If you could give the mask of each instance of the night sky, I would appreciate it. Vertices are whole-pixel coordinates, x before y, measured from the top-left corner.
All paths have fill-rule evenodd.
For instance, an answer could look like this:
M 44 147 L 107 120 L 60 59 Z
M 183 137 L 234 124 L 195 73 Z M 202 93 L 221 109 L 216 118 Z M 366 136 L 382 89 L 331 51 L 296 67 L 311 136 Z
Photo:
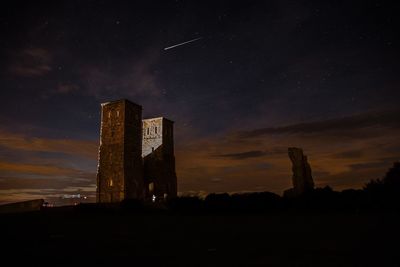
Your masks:
M 179 193 L 203 195 L 212 192 L 270 191 L 280 194 L 291 185 L 291 164 L 286 152 L 289 146 L 302 147 L 309 160 L 317 187 L 329 185 L 335 189 L 360 188 L 372 178 L 381 178 L 394 161 L 400 159 L 400 89 L 398 34 L 399 15 L 395 7 L 384 1 L 222 1 L 50 1 L 9 1 L 2 5 L 0 15 L 0 202 L 39 198 L 55 201 L 62 195 L 81 193 L 93 199 L 95 190 L 100 121 L 100 103 L 125 98 L 143 106 L 143 118 L 164 116 L 175 121 L 175 143 Z M 163 48 L 201 37 L 198 41 L 167 50 Z

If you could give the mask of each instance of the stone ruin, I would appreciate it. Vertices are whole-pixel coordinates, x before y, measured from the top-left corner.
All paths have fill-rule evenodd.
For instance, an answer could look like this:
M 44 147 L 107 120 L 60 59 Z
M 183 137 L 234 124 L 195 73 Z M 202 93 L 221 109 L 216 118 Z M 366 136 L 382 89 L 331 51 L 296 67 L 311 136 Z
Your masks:
M 175 168 L 173 129 L 173 121 L 162 117 L 142 120 L 142 106 L 124 99 L 116 101 L 101 104 L 101 114 L 100 141 L 98 160 L 97 181 L 96 200 L 100 203 L 120 202 L 126 199 L 134 199 L 156 201 L 176 197 L 177 193 L 177 180 Z
M 293 197 L 302 195 L 313 190 L 314 188 L 314 184 L 310 165 L 307 160 L 307 156 L 304 155 L 302 148 L 290 147 L 288 150 L 288 154 L 290 159 L 292 163 L 292 170 L 293 174 L 292 178 L 293 188 L 289 189 L 284 192 L 284 196 L 289 197 Z

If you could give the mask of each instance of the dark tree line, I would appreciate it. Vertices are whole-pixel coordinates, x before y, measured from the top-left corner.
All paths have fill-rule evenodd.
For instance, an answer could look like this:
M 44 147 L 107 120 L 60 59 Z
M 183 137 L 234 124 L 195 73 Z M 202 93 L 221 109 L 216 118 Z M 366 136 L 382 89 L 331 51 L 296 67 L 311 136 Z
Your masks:
M 189 213 L 239 213 L 248 213 L 294 211 L 316 211 L 320 212 L 345 211 L 353 212 L 391 210 L 400 211 L 400 162 L 395 162 L 392 168 L 389 169 L 385 176 L 381 179 L 372 180 L 365 185 L 363 189 L 350 189 L 339 192 L 333 190 L 329 186 L 322 188 L 317 188 L 307 193 L 297 197 L 282 197 L 273 193 L 267 192 L 256 193 L 236 194 L 230 195 L 226 193 L 222 194 L 210 194 L 204 200 L 196 197 L 180 197 L 169 201 L 168 207 L 171 211 Z
M 322 188 L 317 188 L 305 194 L 295 197 L 282 197 L 276 194 L 269 192 L 260 192 L 237 194 L 210 194 L 204 199 L 197 197 L 184 196 L 171 199 L 165 202 L 142 202 L 135 200 L 125 200 L 119 204 L 94 204 L 90 205 L 84 204 L 77 207 L 78 209 L 87 211 L 94 210 L 107 210 L 113 212 L 120 210 L 131 212 L 156 212 L 194 214 L 226 214 L 249 213 L 258 213 L 301 212 L 346 212 L 381 211 L 385 210 L 400 211 L 400 162 L 395 162 L 392 168 L 390 168 L 384 177 L 380 179 L 372 180 L 365 185 L 363 189 L 350 189 L 339 192 L 333 190 L 329 186 Z

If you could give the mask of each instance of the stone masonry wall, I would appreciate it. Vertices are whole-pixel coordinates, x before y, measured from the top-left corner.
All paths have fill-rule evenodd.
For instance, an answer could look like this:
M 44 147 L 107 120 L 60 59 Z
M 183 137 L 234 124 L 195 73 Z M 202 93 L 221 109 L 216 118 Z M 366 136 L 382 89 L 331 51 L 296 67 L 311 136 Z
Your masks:
M 120 202 L 125 199 L 163 199 L 177 196 L 177 180 L 175 170 L 174 145 L 173 138 L 173 122 L 163 117 L 141 120 L 142 107 L 127 100 L 119 100 L 102 104 L 99 155 L 97 177 L 97 202 L 103 203 Z
M 139 198 L 143 196 L 138 192 L 143 192 L 142 176 L 141 141 L 141 107 L 133 103 L 125 100 L 116 101 L 102 104 L 101 129 L 100 138 L 99 159 L 97 179 L 97 202 L 119 202 L 128 197 Z
M 146 186 L 146 194 L 147 198 L 152 198 L 153 194 L 157 198 L 175 197 L 177 194 L 177 186 L 175 168 L 175 161 L 173 147 L 173 122 L 164 118 L 155 118 L 153 119 L 143 120 L 143 145 L 144 167 L 144 178 Z

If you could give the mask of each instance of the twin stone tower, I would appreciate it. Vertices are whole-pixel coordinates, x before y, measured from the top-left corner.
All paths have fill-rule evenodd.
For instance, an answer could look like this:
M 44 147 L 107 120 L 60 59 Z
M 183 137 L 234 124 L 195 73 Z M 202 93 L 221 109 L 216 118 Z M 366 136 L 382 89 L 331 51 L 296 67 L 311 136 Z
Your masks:
M 173 121 L 161 117 L 142 120 L 142 107 L 125 99 L 101 104 L 101 118 L 100 141 L 98 163 L 96 200 L 100 203 L 120 202 L 125 199 L 151 200 L 155 201 L 177 196 L 177 179 L 175 169 L 173 130 Z
M 177 196 L 177 179 L 175 169 L 173 130 L 173 121 L 161 117 L 142 120 L 142 107 L 125 99 L 101 104 L 101 119 L 100 142 L 98 162 L 96 200 L 100 203 L 107 203 L 120 202 L 126 199 L 133 199 L 157 201 Z M 293 164 L 293 188 L 284 192 L 285 196 L 297 196 L 312 190 L 314 185 L 311 175 L 311 169 L 301 149 L 297 148 L 289 148 L 289 156 Z

